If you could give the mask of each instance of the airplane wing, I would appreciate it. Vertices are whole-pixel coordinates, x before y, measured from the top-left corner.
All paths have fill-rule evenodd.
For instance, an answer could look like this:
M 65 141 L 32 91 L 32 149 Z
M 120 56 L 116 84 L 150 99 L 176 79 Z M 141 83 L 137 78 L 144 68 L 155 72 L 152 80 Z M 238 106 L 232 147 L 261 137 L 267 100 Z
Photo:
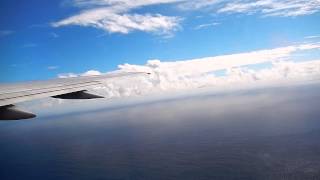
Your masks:
M 103 98 L 102 96 L 91 94 L 86 91 L 90 87 L 101 84 L 101 81 L 106 79 L 113 78 L 117 78 L 125 76 L 131 76 L 145 74 L 150 74 L 143 72 L 126 72 L 124 73 L 112 73 L 104 75 L 96 76 L 81 77 L 69 78 L 57 79 L 45 81 L 38 81 L 25 83 L 2 85 L 0 85 L 0 120 L 14 120 L 27 119 L 36 117 L 36 115 L 32 113 L 23 111 L 16 108 L 15 104 L 21 102 L 42 98 L 49 97 L 64 99 L 88 99 Z

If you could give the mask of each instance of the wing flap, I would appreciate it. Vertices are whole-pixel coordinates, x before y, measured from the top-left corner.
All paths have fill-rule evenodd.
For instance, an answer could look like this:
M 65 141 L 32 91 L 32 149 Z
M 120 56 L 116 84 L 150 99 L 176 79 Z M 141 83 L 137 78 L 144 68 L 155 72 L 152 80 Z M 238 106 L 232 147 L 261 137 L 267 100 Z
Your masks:
M 8 105 L 6 106 L 0 107 L 0 120 L 15 120 L 28 119 L 36 117 L 36 115 L 29 112 L 23 111 L 18 109 L 13 105 Z
M 92 99 L 103 98 L 105 97 L 89 93 L 88 92 L 84 90 L 85 91 L 81 91 L 73 92 L 69 93 L 55 96 L 51 96 L 54 98 L 65 99 Z

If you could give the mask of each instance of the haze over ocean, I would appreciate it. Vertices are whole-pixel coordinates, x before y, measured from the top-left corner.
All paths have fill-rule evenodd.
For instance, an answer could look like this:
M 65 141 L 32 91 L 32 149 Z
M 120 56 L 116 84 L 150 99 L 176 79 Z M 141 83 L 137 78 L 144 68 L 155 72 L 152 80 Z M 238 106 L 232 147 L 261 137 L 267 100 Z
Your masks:
M 238 91 L 200 94 L 164 100 L 156 100 L 134 105 L 124 105 L 117 107 L 109 107 L 78 113 L 45 117 L 32 120 L 9 122 L 0 122 L 0 145 L 1 179 L 178 179 L 316 179 L 320 177 L 320 145 L 319 141 L 320 135 L 319 109 L 320 105 L 319 83 L 314 83 L 290 86 L 274 87 L 259 89 L 254 88 Z

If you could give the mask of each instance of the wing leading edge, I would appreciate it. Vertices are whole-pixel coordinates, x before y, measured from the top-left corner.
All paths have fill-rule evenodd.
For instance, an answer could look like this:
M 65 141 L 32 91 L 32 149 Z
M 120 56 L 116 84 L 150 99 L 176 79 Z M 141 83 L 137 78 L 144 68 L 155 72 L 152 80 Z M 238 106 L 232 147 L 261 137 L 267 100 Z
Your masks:
M 18 109 L 15 105 L 17 103 L 43 98 L 50 97 L 62 99 L 89 99 L 104 98 L 101 96 L 97 95 L 87 92 L 88 88 L 93 86 L 100 85 L 102 80 L 113 78 L 117 78 L 127 76 L 132 76 L 136 75 L 149 74 L 144 72 L 127 72 L 125 73 L 115 73 L 98 76 L 80 77 L 42 81 L 24 83 L 20 84 L 0 85 L 0 120 L 14 120 L 27 119 L 36 117 L 36 115 L 30 112 L 23 111 Z

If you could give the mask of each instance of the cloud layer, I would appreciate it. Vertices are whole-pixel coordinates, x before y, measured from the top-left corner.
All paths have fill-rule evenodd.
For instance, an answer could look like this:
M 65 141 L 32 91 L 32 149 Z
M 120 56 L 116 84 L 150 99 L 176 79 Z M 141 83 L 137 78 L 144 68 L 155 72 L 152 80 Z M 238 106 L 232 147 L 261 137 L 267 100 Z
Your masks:
M 272 49 L 262 50 L 236 54 L 211 57 L 173 62 L 162 62 L 159 60 L 149 60 L 144 66 L 127 64 L 119 65 L 119 72 L 151 72 L 151 75 L 145 75 L 134 77 L 129 77 L 118 79 L 106 79 L 102 86 L 95 87 L 91 90 L 109 98 L 135 96 L 174 91 L 194 90 L 199 88 L 210 87 L 218 88 L 250 86 L 259 83 L 265 84 L 290 81 L 320 79 L 320 59 L 302 62 L 295 62 L 290 59 L 296 54 L 302 54 L 308 51 L 320 51 L 320 43 L 312 43 L 310 44 L 303 44 Z M 77 75 L 71 73 L 60 77 L 84 76 L 101 74 L 100 72 L 92 70 L 85 73 Z M 262 68 L 255 68 L 255 66 L 262 66 Z M 268 66 L 264 66 L 267 62 Z

